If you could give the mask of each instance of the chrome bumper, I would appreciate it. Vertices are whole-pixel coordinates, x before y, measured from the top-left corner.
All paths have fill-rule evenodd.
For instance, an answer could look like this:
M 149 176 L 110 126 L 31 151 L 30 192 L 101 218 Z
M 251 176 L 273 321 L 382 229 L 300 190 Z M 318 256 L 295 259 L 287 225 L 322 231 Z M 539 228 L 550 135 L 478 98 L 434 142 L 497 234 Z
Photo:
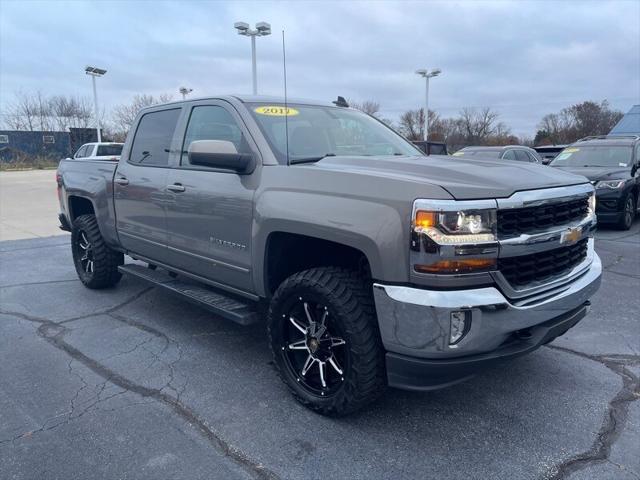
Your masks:
M 495 287 L 448 291 L 438 291 L 374 283 L 374 295 L 382 341 L 387 351 L 410 356 L 432 359 L 458 357 L 489 352 L 499 347 L 513 332 L 529 328 L 558 317 L 584 304 L 598 290 L 601 281 L 602 269 L 600 258 L 594 251 L 591 265 L 581 275 L 570 282 L 526 299 L 509 300 Z M 449 345 L 450 313 L 456 310 L 471 310 L 471 328 L 459 343 L 453 346 Z

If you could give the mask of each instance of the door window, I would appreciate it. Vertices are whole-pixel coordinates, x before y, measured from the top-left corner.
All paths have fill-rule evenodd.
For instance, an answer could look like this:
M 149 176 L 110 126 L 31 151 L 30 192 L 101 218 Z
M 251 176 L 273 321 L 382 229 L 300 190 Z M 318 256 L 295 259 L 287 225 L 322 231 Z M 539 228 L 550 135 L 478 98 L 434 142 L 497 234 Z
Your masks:
M 129 158 L 129 162 L 135 164 L 157 166 L 167 166 L 169 162 L 169 157 L 170 147 L 180 113 L 180 109 L 171 109 L 152 112 L 145 114 L 141 119 L 137 128 L 131 149 Z
M 508 150 L 503 156 L 502 158 L 504 159 L 511 160 L 517 160 L 514 150 Z
M 89 145 L 84 145 L 79 148 L 74 157 L 75 158 L 82 158 L 86 157 L 86 155 L 87 149 L 91 146 Z
M 514 151 L 516 158 L 516 160 L 524 162 L 529 162 L 531 161 L 526 151 L 522 150 L 516 150 Z
M 225 108 L 218 106 L 207 105 L 205 106 L 197 106 L 192 109 L 183 144 L 181 164 L 188 165 L 188 149 L 191 142 L 201 140 L 220 140 L 229 141 L 233 143 L 239 153 L 251 153 L 249 146 L 239 126 L 232 116 Z

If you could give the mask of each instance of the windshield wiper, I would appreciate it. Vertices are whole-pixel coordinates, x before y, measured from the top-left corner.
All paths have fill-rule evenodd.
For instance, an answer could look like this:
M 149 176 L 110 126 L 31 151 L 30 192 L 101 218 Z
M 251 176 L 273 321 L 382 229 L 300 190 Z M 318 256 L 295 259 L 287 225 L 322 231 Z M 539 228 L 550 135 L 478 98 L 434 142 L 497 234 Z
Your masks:
M 333 157 L 337 155 L 333 153 L 328 153 L 326 154 L 321 156 L 309 157 L 290 159 L 289 162 L 290 165 L 308 163 L 313 163 L 321 160 L 327 157 Z

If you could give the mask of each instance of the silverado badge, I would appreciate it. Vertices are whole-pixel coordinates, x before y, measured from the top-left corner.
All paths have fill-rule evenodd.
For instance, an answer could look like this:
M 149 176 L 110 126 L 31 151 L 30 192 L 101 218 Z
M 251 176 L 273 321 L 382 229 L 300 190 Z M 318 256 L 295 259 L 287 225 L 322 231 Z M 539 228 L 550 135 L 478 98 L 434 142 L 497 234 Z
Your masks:
M 580 227 L 576 228 L 569 228 L 561 233 L 560 242 L 562 244 L 573 244 L 577 242 L 580 238 L 582 233 Z

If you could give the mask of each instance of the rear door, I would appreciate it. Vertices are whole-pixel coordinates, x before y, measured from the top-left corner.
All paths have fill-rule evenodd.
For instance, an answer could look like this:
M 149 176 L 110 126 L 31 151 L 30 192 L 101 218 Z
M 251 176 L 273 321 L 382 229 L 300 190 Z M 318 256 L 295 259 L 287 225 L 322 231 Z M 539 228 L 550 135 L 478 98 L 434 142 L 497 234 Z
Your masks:
M 189 103 L 189 111 L 185 112 L 186 126 L 180 149 L 182 153 L 175 167 L 170 171 L 168 179 L 167 228 L 168 255 L 172 265 L 215 282 L 244 291 L 252 291 L 251 270 L 251 232 L 253 216 L 253 198 L 261 168 L 257 148 L 239 115 L 227 102 L 212 100 Z M 257 156 L 257 169 L 250 175 L 240 175 L 231 171 L 213 169 L 190 164 L 187 152 L 190 143 L 197 140 L 226 140 L 234 143 L 239 153 L 250 153 Z
M 117 230 L 121 244 L 128 250 L 148 258 L 163 261 L 166 253 L 166 214 L 167 194 L 166 189 L 170 155 L 174 141 L 176 127 L 181 111 L 181 107 L 151 111 L 144 114 L 138 123 L 132 143 L 123 153 L 114 177 L 114 197 Z

